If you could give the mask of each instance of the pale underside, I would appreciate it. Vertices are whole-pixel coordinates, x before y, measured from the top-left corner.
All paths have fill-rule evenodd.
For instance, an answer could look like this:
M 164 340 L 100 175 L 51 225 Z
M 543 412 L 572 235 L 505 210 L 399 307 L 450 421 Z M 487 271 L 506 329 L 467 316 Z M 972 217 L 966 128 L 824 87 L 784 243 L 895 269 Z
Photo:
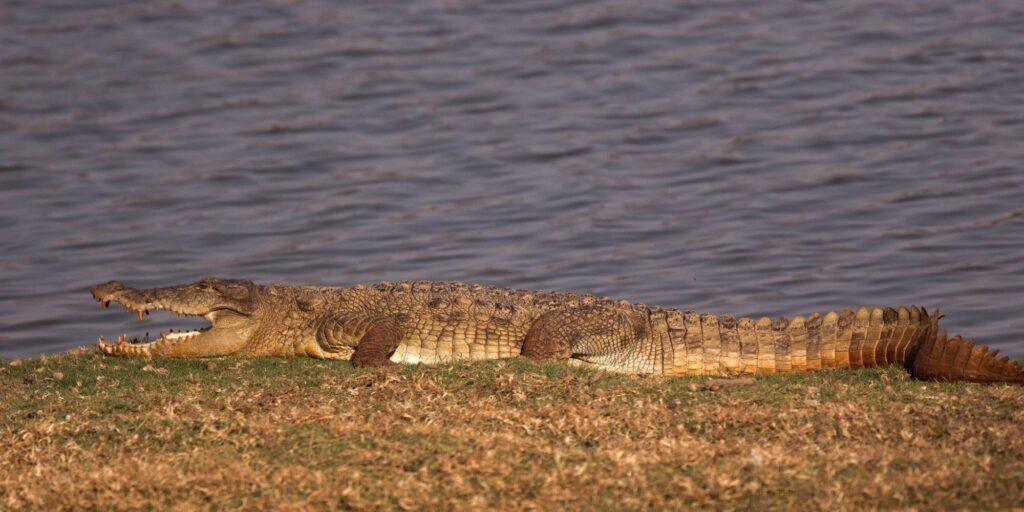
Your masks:
M 391 362 L 402 364 L 441 364 L 451 362 L 493 359 L 495 357 L 488 357 L 486 351 L 455 353 L 450 353 L 420 350 L 418 343 L 414 342 L 403 341 L 390 358 Z M 571 358 L 567 361 L 570 366 L 590 366 L 593 364 L 581 359 Z M 625 369 L 620 370 L 612 365 L 601 369 L 614 372 L 619 371 L 627 373 Z M 517 353 L 513 355 L 500 356 L 497 358 L 508 358 L 517 356 Z
M 519 355 L 519 349 L 521 342 L 517 346 L 505 345 L 488 345 L 484 343 L 455 340 L 447 344 L 455 349 L 438 349 L 435 342 L 434 347 L 426 346 L 418 339 L 404 339 L 390 358 L 391 362 L 410 364 L 433 364 L 457 361 L 469 361 L 515 357 Z

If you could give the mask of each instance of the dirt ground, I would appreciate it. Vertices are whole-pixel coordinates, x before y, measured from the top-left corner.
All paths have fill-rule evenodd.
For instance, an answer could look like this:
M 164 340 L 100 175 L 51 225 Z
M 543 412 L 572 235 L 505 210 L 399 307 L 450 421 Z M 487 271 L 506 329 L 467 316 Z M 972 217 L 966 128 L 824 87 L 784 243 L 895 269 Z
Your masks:
M 90 348 L 52 357 L 0 362 L 0 509 L 251 509 L 556 510 L 708 508 L 717 509 L 1010 509 L 1024 506 L 1024 386 L 922 383 L 910 380 L 902 370 L 821 372 L 817 374 L 758 378 L 752 385 L 707 389 L 704 379 L 670 379 L 602 374 L 563 365 L 536 365 L 517 360 L 484 363 L 358 370 L 345 363 L 298 359 L 151 361 L 105 358 Z

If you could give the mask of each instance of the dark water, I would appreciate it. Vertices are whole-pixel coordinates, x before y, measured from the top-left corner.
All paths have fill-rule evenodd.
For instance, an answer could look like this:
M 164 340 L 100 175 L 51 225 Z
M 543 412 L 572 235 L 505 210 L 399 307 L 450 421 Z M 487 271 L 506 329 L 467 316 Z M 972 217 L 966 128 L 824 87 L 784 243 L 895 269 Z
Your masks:
M 558 290 L 580 289 L 653 304 L 744 315 L 798 314 L 857 305 L 938 304 L 949 314 L 944 324 L 1024 357 L 1024 6 L 1018 1 L 797 2 L 692 2 L 666 8 L 666 2 L 268 2 L 260 8 L 235 2 L 7 1 L 0 26 L 0 358 L 54 352 L 109 336 L 183 325 L 162 316 L 140 325 L 124 314 L 97 309 L 86 288 L 113 278 L 141 287 L 183 282 L 212 274 L 300 284 L 345 284 L 403 278 L 446 279 Z

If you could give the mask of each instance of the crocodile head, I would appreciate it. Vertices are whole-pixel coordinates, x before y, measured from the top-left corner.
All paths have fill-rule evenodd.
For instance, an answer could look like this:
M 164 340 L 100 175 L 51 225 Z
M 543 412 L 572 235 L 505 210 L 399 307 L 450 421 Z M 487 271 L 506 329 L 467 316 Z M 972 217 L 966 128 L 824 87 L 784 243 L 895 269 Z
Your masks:
M 116 343 L 108 343 L 100 336 L 99 345 L 104 352 L 114 355 L 141 357 L 195 357 L 229 355 L 247 348 L 258 329 L 260 312 L 267 308 L 258 297 L 260 287 L 250 281 L 208 277 L 191 284 L 147 289 L 129 288 L 117 280 L 95 286 L 91 290 L 93 297 L 105 307 L 111 302 L 122 304 L 129 310 L 138 314 L 140 320 L 152 310 L 165 310 L 180 315 L 204 317 L 211 325 L 205 328 L 189 331 L 164 333 L 154 341 L 146 343 L 129 343 L 126 335 L 118 339 Z

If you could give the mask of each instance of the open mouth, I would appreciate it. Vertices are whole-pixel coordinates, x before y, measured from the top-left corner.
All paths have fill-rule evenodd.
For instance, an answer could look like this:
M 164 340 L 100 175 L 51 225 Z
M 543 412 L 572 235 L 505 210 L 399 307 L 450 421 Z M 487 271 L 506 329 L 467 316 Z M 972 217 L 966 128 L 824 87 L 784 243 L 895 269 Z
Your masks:
M 171 329 L 159 332 L 155 339 L 150 340 L 148 332 L 144 337 L 125 334 L 118 336 L 116 340 L 108 342 L 103 336 L 99 336 L 98 341 L 99 348 L 104 352 L 111 355 L 150 357 L 177 344 L 188 341 L 213 328 L 212 311 L 204 315 L 184 313 L 170 308 L 164 308 L 159 304 L 133 304 L 127 300 L 123 302 L 117 299 L 105 300 L 96 299 L 106 308 L 112 302 L 121 303 L 129 313 L 141 321 L 154 310 L 162 310 L 174 313 L 179 317 L 205 318 L 210 324 L 204 327 L 193 329 Z
M 134 357 L 152 357 L 169 351 L 178 345 L 200 336 L 216 326 L 217 319 L 225 315 L 247 316 L 240 312 L 228 307 L 217 307 L 207 310 L 200 309 L 196 307 L 186 307 L 161 300 L 153 293 L 143 290 L 128 289 L 116 281 L 92 288 L 92 295 L 105 308 L 109 307 L 111 302 L 123 305 L 128 313 L 142 321 L 152 311 L 164 311 L 175 314 L 179 317 L 203 318 L 210 324 L 200 328 L 184 330 L 171 329 L 161 332 L 155 339 L 149 340 L 149 333 L 143 338 L 139 336 L 119 335 L 116 340 L 109 342 L 100 335 L 98 341 L 99 347 L 105 354 Z

